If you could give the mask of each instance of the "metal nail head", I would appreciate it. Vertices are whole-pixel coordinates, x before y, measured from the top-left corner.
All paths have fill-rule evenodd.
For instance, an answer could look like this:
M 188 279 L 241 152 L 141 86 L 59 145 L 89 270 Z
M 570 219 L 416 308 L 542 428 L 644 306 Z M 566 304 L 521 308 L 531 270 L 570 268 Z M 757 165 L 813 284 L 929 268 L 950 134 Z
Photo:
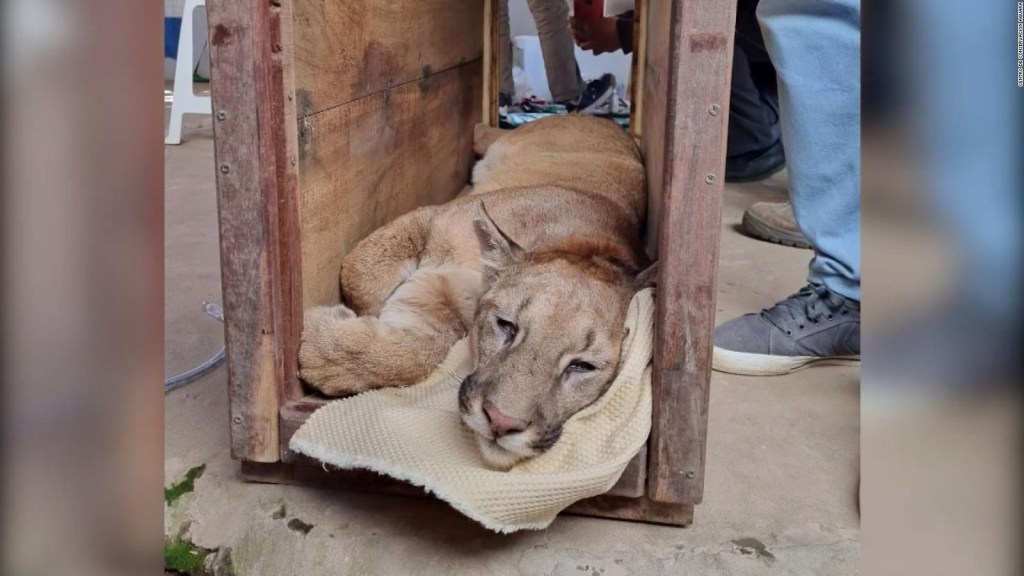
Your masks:
M 230 166 L 226 163 L 222 163 L 219 168 L 220 172 L 224 174 L 228 174 L 230 171 Z
M 233 417 L 233 419 L 234 423 L 239 424 L 241 424 L 243 419 L 241 415 L 237 415 Z
M 712 104 L 709 108 L 709 114 L 713 116 L 717 116 L 720 113 L 721 109 L 720 105 L 716 104 Z
M 223 110 L 219 110 L 217 114 L 217 119 L 221 121 L 225 120 L 227 117 L 227 112 Z
M 686 478 L 691 479 L 693 479 L 695 476 L 695 472 L 692 470 L 686 472 Z
M 715 183 L 717 177 L 713 174 L 708 174 L 705 178 L 705 183 L 710 185 Z

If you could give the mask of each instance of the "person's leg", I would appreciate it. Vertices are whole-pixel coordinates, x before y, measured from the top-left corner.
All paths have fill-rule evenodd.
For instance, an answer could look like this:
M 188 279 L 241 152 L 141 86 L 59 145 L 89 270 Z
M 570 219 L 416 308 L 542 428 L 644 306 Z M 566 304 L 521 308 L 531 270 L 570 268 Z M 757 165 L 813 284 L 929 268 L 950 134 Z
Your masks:
M 547 77 L 553 100 L 557 102 L 576 102 L 585 86 L 578 69 L 574 52 L 574 44 L 568 22 L 569 10 L 565 0 L 527 0 L 529 8 L 537 26 Z
M 727 157 L 733 157 L 766 149 L 777 142 L 780 136 L 778 120 L 770 110 L 766 110 L 759 91 L 751 74 L 751 68 L 745 52 L 737 45 L 734 52 L 730 98 L 730 108 L 727 147 Z
M 512 46 L 510 34 L 510 25 L 508 0 L 500 0 L 499 5 L 499 63 L 500 85 L 499 89 L 500 93 L 511 97 L 515 91 L 512 67 Z
M 791 200 L 797 223 L 816 251 L 809 268 L 808 281 L 850 300 L 860 302 L 860 0 L 762 0 L 757 10 L 768 52 L 778 74 L 782 136 L 786 146 Z
M 727 156 L 732 157 L 762 151 L 777 143 L 781 136 L 779 124 L 776 86 L 760 76 L 755 79 L 754 67 L 768 60 L 755 11 L 757 2 L 750 0 L 741 0 L 738 4 L 730 99 L 730 111 L 728 131 Z
M 716 370 L 751 375 L 783 375 L 822 360 L 857 359 L 860 353 L 860 151 L 859 146 L 860 126 L 860 9 L 858 0 L 762 0 L 757 10 L 767 49 L 778 75 L 782 137 L 787 149 L 791 199 L 796 220 L 815 251 L 808 273 L 808 286 L 769 309 L 730 320 L 716 328 L 713 366 Z

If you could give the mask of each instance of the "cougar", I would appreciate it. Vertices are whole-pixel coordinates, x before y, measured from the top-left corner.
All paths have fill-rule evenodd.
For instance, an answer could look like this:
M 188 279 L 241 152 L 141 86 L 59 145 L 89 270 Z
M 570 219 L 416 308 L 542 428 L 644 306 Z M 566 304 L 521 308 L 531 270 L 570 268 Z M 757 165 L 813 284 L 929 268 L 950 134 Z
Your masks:
M 612 121 L 582 116 L 546 118 L 513 130 L 485 132 L 486 153 L 473 169 L 471 192 L 443 205 L 420 208 L 397 219 L 363 239 L 343 260 L 340 276 L 343 304 L 306 310 L 300 349 L 300 378 L 326 395 L 340 396 L 383 387 L 414 385 L 442 361 L 453 344 L 468 335 L 476 369 L 461 384 L 458 400 L 463 422 L 475 435 L 486 463 L 505 470 L 520 460 L 541 454 L 557 442 L 566 421 L 605 393 L 616 375 L 625 334 L 624 321 L 633 293 L 653 283 L 656 267 L 647 265 L 640 238 L 646 210 L 645 177 L 639 151 L 630 136 Z

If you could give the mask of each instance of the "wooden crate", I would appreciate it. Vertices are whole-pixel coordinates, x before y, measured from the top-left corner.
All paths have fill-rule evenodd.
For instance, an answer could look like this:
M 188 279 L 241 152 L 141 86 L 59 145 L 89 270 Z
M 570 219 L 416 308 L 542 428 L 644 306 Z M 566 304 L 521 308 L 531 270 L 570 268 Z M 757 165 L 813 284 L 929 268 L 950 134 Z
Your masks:
M 209 0 L 208 5 L 223 287 L 230 396 L 231 451 L 248 480 L 338 486 L 352 489 L 407 493 L 419 491 L 368 473 L 325 472 L 287 450 L 288 439 L 322 400 L 308 394 L 297 378 L 297 351 L 304 307 L 339 301 L 338 271 L 343 254 L 374 229 L 419 206 L 447 202 L 466 185 L 473 160 L 473 127 L 478 122 L 496 125 L 497 57 L 497 0 L 348 0 Z M 654 360 L 654 412 L 650 441 L 609 494 L 579 503 L 569 510 L 583 514 L 680 525 L 689 524 L 703 491 L 709 386 L 735 2 L 712 0 L 638 0 L 632 129 L 644 153 L 649 184 L 648 249 L 660 256 Z

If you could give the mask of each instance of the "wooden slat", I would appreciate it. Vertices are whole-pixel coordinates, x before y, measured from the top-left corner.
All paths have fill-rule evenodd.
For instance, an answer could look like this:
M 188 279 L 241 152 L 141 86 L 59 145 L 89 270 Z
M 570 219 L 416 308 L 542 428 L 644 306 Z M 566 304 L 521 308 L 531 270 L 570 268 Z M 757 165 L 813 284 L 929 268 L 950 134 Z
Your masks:
M 490 126 L 499 127 L 499 109 L 498 98 L 500 90 L 500 80 L 501 76 L 500 63 L 500 53 L 501 43 L 499 18 L 500 20 L 500 2 L 509 0 L 484 0 L 487 4 L 487 14 L 488 18 L 485 32 L 490 40 L 487 51 L 483 57 L 488 61 L 488 75 L 484 77 L 488 87 L 487 98 L 484 105 L 484 122 Z
M 282 144 L 281 85 L 275 76 L 272 49 L 279 32 L 274 29 L 270 2 L 221 1 L 208 4 L 214 125 L 226 345 L 230 392 L 231 450 L 233 457 L 253 461 L 270 462 L 278 460 L 278 384 L 282 375 L 281 291 L 278 281 L 278 160 Z
M 645 0 L 642 10 L 646 13 L 646 42 L 643 75 L 643 88 L 640 100 L 641 147 L 644 157 L 648 188 L 647 224 L 645 228 L 646 248 L 651 258 L 657 258 L 658 251 L 662 194 L 664 189 L 666 155 L 671 154 L 666 145 L 669 126 L 668 88 L 670 36 L 673 0 Z
M 280 462 L 274 463 L 243 462 L 241 464 L 241 476 L 245 481 L 292 485 L 300 485 L 312 487 L 418 497 L 428 497 L 427 493 L 421 488 L 386 477 L 367 470 L 328 471 L 318 464 L 312 465 Z
M 644 496 L 646 489 L 647 465 L 647 447 L 646 445 L 641 448 L 639 453 L 631 460 L 617 482 L 605 495 L 610 495 L 634 498 Z
M 242 461 L 241 466 L 241 476 L 244 481 L 295 485 L 423 498 L 433 497 L 420 488 L 366 470 L 326 471 L 321 466 L 290 463 L 259 463 Z M 563 512 L 570 514 L 683 526 L 691 525 L 693 516 L 694 504 L 677 504 L 656 502 L 644 497 L 632 498 L 607 494 L 577 502 Z
M 283 380 L 279 386 L 279 398 L 281 402 L 301 397 L 303 393 L 298 377 L 298 349 L 302 326 L 302 309 L 299 190 L 297 110 L 295 102 L 294 51 L 294 0 L 284 0 L 280 5 L 270 7 L 277 22 L 274 28 L 280 30 L 280 41 L 271 46 L 275 85 L 280 85 L 284 97 L 276 100 L 282 108 L 274 114 L 283 118 L 282 131 L 284 145 L 278 147 L 277 163 L 278 169 L 278 189 L 279 269 L 281 289 L 282 353 L 281 357 Z
M 289 447 L 289 442 L 294 434 L 315 410 L 326 404 L 328 399 L 305 399 L 289 402 L 282 406 L 279 417 L 280 423 L 281 461 L 288 463 L 297 463 L 313 465 L 314 461 L 300 454 L 293 452 Z
M 641 137 L 643 130 L 643 106 L 645 83 L 645 76 L 647 48 L 647 37 L 646 0 L 636 0 L 634 9 L 633 32 L 634 43 L 632 55 L 630 85 L 630 100 L 631 104 L 629 129 L 632 136 L 637 140 Z
M 483 19 L 482 1 L 444 0 L 295 0 L 296 79 L 300 117 L 308 116 L 389 88 L 481 58 L 483 41 L 481 26 Z
M 663 122 L 665 132 L 659 188 L 653 190 L 661 196 L 659 221 L 660 269 L 658 284 L 656 339 L 654 354 L 654 404 L 649 457 L 648 497 L 659 502 L 698 503 L 702 500 L 720 227 L 735 11 L 735 3 L 716 0 L 673 1 L 666 46 L 649 44 L 648 88 L 654 92 L 665 81 L 666 90 L 653 94 L 644 116 Z M 664 29 L 656 33 L 655 26 L 665 27 L 663 2 L 652 1 L 649 31 L 652 42 L 665 43 Z M 664 114 L 657 114 L 660 94 L 668 95 Z M 647 150 L 657 158 L 658 137 Z M 667 54 L 668 66 L 658 63 Z
M 342 257 L 362 238 L 393 219 L 420 206 L 442 203 L 455 197 L 467 182 L 473 155 L 473 128 L 481 114 L 482 68 L 479 60 L 345 104 L 299 121 L 300 172 L 302 176 L 301 213 L 303 300 L 306 306 L 338 303 L 340 295 L 338 277 Z
M 629 498 L 618 496 L 605 495 L 581 501 L 569 507 L 564 513 L 580 515 L 686 527 L 692 523 L 694 510 L 694 503 L 669 503 L 653 501 L 646 497 L 636 498 Z
M 494 92 L 493 83 L 497 76 L 498 72 L 491 55 L 497 39 L 497 27 L 493 25 L 492 18 L 495 0 L 483 0 L 484 9 L 483 20 L 483 78 L 481 123 L 486 126 L 496 126 L 491 120 L 491 112 L 498 95 Z

